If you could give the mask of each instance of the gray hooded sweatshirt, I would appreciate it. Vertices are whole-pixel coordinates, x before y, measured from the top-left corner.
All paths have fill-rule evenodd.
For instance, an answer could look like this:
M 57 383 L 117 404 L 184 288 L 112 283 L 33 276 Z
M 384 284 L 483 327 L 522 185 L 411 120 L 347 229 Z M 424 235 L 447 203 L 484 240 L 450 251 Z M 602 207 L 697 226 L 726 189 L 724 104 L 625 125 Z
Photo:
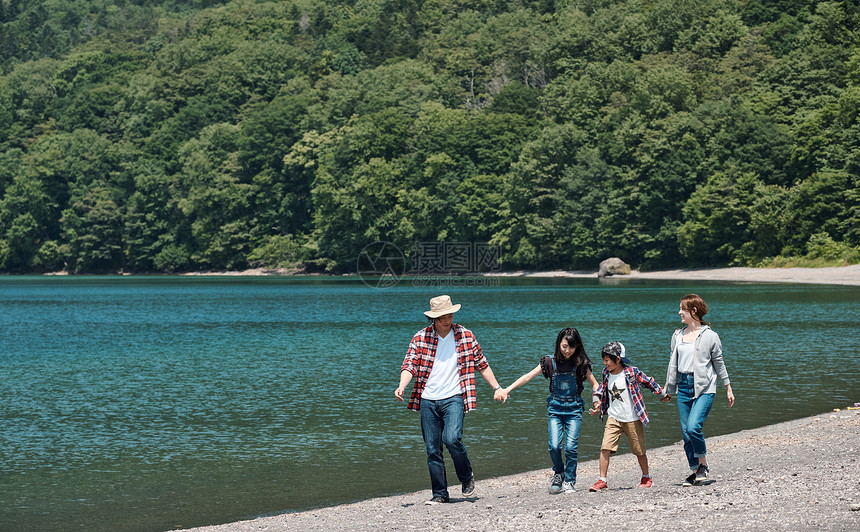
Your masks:
M 708 325 L 702 325 L 703 329 L 695 341 L 694 354 L 694 397 L 698 398 L 702 393 L 715 393 L 717 375 L 725 386 L 730 384 L 729 376 L 725 367 L 723 360 L 720 338 Z M 666 386 L 667 393 L 676 394 L 678 379 L 678 345 L 686 327 L 674 331 L 671 342 L 671 354 L 667 373 Z

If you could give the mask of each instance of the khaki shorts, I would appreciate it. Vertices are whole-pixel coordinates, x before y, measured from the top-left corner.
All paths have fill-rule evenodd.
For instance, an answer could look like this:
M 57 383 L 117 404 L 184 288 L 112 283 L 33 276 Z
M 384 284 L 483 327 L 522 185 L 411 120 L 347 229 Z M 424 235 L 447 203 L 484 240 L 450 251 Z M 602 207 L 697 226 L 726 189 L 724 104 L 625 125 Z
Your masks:
M 612 453 L 617 452 L 620 437 L 622 433 L 626 434 L 629 442 L 632 454 L 639 456 L 645 455 L 645 447 L 644 428 L 642 423 L 639 419 L 633 422 L 619 422 L 614 417 L 609 417 L 606 423 L 603 440 L 601 446 L 601 450 L 608 450 Z

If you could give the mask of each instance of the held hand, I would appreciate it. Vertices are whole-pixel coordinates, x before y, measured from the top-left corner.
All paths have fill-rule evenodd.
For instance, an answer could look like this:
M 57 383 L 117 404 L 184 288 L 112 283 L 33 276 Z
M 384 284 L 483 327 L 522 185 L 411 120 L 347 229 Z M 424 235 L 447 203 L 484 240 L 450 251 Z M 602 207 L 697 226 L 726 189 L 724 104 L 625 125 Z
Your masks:
M 395 396 L 398 400 L 402 402 L 403 400 L 404 389 L 399 387 L 394 391 Z
M 664 397 L 659 400 L 662 402 L 669 402 L 671 399 L 671 395 L 667 393 Z
M 593 405 L 593 408 L 589 409 L 589 412 L 592 416 L 598 413 L 599 411 L 600 404 L 599 402 L 595 402 Z
M 494 400 L 503 402 L 503 404 L 505 403 L 509 396 L 509 392 L 505 389 L 504 388 L 500 388 L 494 391 Z

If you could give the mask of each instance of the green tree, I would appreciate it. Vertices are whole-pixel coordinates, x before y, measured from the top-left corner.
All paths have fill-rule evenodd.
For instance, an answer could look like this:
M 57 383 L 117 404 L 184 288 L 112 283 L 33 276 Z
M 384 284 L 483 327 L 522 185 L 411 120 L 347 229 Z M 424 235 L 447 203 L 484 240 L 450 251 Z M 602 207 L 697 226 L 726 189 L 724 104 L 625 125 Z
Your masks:
M 141 158 L 135 166 L 135 174 L 133 178 L 134 190 L 124 205 L 122 239 L 124 246 L 126 268 L 133 271 L 183 271 L 191 268 L 190 253 L 188 249 L 190 242 L 190 230 L 188 221 L 183 217 L 179 208 L 179 197 L 174 177 L 166 175 L 163 166 L 153 161 Z
M 60 219 L 63 244 L 61 253 L 67 257 L 67 268 L 73 272 L 112 272 L 121 269 L 123 265 L 123 250 L 122 235 L 123 223 L 121 210 L 114 199 L 114 192 L 101 183 L 93 183 L 84 190 L 79 191 L 71 200 L 69 208 L 64 210 Z
M 415 229 L 411 222 L 408 210 L 404 208 L 403 200 L 406 193 L 402 189 L 403 170 L 401 165 L 375 156 L 366 163 L 356 166 L 353 172 L 338 179 L 324 170 L 318 172 L 312 192 L 315 206 L 314 217 L 314 235 L 320 254 L 333 262 L 328 265 L 329 270 L 336 265 L 340 269 L 353 264 L 364 246 L 377 241 L 389 241 L 402 248 L 414 241 Z
M 843 240 L 842 223 L 850 217 L 850 209 L 857 206 L 846 202 L 850 191 L 856 191 L 856 180 L 843 171 L 822 171 L 815 173 L 792 188 L 788 191 L 787 210 L 790 214 L 782 227 L 782 238 L 787 248 L 782 252 L 787 255 L 802 255 L 807 241 L 814 233 L 826 233 L 838 241 Z
M 250 208 L 251 185 L 240 180 L 237 141 L 240 130 L 238 126 L 227 124 L 216 124 L 202 129 L 200 136 L 185 143 L 180 150 L 179 157 L 182 167 L 177 183 L 179 198 L 178 206 L 182 214 L 190 223 L 189 246 L 193 263 L 197 266 L 209 269 L 234 269 L 246 266 L 246 257 L 251 250 L 256 230 L 256 221 Z
M 718 264 L 747 265 L 755 259 L 762 259 L 779 246 L 776 242 L 767 239 L 774 237 L 761 224 L 763 217 L 755 214 L 770 209 L 769 215 L 780 214 L 782 209 L 774 209 L 768 197 L 768 191 L 754 173 L 716 172 L 703 187 L 694 191 L 684 208 L 684 224 L 678 229 L 678 237 L 681 253 L 692 264 Z M 783 218 L 771 219 L 774 226 L 787 221 Z M 752 225 L 755 217 L 758 227 Z M 759 235 L 754 234 L 757 228 Z
M 37 255 L 40 248 L 51 236 L 49 232 L 52 212 L 57 206 L 51 202 L 49 195 L 45 192 L 43 183 L 31 175 L 22 173 L 15 175 L 11 184 L 6 188 L 6 192 L 0 203 L 0 226 L 3 232 L 0 242 L 0 268 L 6 271 L 25 272 L 34 271 L 38 267 Z
M 559 203 L 559 183 L 576 154 L 589 143 L 587 133 L 569 124 L 546 128 L 534 139 L 524 145 L 519 158 L 505 175 L 504 197 L 510 211 L 510 219 L 504 228 L 493 236 L 492 242 L 502 248 L 503 261 L 509 266 L 547 268 L 556 266 L 563 253 L 576 253 L 574 249 L 559 250 L 568 240 L 562 236 L 564 229 L 556 226 L 554 220 L 561 211 Z M 564 198 L 576 193 L 576 189 L 560 194 Z M 584 189 L 593 184 L 602 189 L 601 183 L 586 183 Z M 567 183 L 573 189 L 579 183 Z

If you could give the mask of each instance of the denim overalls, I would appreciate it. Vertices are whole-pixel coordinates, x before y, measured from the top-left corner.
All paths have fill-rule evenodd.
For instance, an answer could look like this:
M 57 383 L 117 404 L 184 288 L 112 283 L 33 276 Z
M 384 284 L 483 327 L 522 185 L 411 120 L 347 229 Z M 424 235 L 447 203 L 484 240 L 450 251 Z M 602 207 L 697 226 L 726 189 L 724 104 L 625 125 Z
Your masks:
M 578 456 L 577 449 L 584 402 L 578 391 L 577 382 L 575 371 L 568 373 L 563 373 L 558 371 L 554 357 L 552 359 L 551 394 L 547 397 L 549 452 L 555 473 L 564 473 L 566 481 L 575 485 Z M 562 458 L 562 451 L 567 460 L 566 466 Z
M 575 410 L 582 410 L 584 403 L 581 396 L 578 392 L 575 372 L 563 373 L 558 371 L 554 357 L 551 358 L 553 371 L 550 388 L 551 392 L 547 399 L 548 413 L 567 414 L 571 413 Z

